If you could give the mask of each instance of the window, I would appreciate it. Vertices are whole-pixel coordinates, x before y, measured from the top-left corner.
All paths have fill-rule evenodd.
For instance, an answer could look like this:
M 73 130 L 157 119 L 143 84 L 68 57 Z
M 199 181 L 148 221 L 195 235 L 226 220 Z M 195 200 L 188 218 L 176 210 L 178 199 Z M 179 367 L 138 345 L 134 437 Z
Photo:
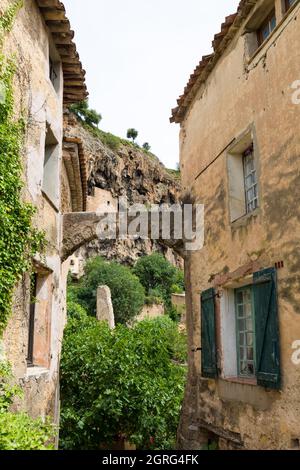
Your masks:
M 27 362 L 28 366 L 33 366 L 34 362 L 34 355 L 33 357 L 34 349 L 34 345 L 35 323 L 36 304 L 37 286 L 37 274 L 34 273 L 31 277 L 30 294 L 30 311 L 29 315 L 28 336 L 28 343 Z
M 59 205 L 60 197 L 59 190 L 60 192 L 59 175 L 59 147 L 58 142 L 51 129 L 50 125 L 47 123 L 46 127 L 45 150 L 44 163 L 43 184 L 42 188 L 44 192 L 55 206 L 58 207 Z
M 258 43 L 259 46 L 267 39 L 275 28 L 277 23 L 276 20 L 276 15 L 275 10 L 274 8 L 271 12 L 263 22 L 257 31 Z
M 56 80 L 58 79 L 57 68 L 51 58 L 49 58 L 49 77 L 54 87 L 55 87 Z
M 258 184 L 254 146 L 253 145 L 251 133 L 249 133 L 238 141 L 229 152 L 227 161 L 228 179 L 229 187 L 228 191 L 229 195 L 229 206 L 231 222 L 234 222 L 246 215 L 256 210 L 259 206 Z
M 275 268 L 268 268 L 253 274 L 252 279 L 245 280 L 245 286 L 236 286 L 223 288 L 222 293 L 210 289 L 201 293 L 201 373 L 203 377 L 241 380 L 250 379 L 262 387 L 280 390 L 281 382 L 277 297 L 277 280 Z
M 30 279 L 30 303 L 28 325 L 27 366 L 31 368 L 34 367 L 39 367 L 48 368 L 50 363 L 50 334 L 51 320 L 52 298 L 52 291 L 53 287 L 52 282 L 52 275 L 38 272 L 32 274 Z
M 61 89 L 62 85 L 61 70 L 62 70 L 60 57 L 52 41 L 51 37 L 49 37 L 49 72 L 48 70 L 50 80 L 56 93 L 60 94 Z
M 292 6 L 292 5 L 296 3 L 296 0 L 284 0 L 285 12 L 287 12 Z
M 255 362 L 254 339 L 255 331 L 254 320 L 253 297 L 252 286 L 245 287 L 235 290 L 235 305 L 236 319 L 237 341 L 238 363 L 238 375 L 246 377 L 254 377 L 255 373 Z
M 256 172 L 254 158 L 253 143 L 250 148 L 246 150 L 243 154 L 244 181 L 246 201 L 246 212 L 249 213 L 255 210 L 258 206 L 258 194 Z

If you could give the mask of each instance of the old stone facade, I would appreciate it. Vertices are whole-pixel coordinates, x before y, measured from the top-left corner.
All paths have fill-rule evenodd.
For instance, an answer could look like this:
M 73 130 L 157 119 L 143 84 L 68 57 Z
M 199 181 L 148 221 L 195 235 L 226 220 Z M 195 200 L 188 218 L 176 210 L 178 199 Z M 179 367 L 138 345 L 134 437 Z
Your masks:
M 189 337 L 189 378 L 178 436 L 179 447 L 185 449 L 200 449 L 216 441 L 221 449 L 291 449 L 300 447 L 300 367 L 295 360 L 295 346 L 300 338 L 300 236 L 300 178 L 300 106 L 299 101 L 300 67 L 300 1 L 262 0 L 242 0 L 236 14 L 228 17 L 213 42 L 214 54 L 204 57 L 192 76 L 170 120 L 180 123 L 181 168 L 185 199 L 205 205 L 205 243 L 201 250 L 188 253 L 185 260 L 187 288 L 187 318 Z
M 33 273 L 25 275 L 16 290 L 13 312 L 4 335 L 2 348 L 6 358 L 12 363 L 14 374 L 24 388 L 25 396 L 21 406 L 34 417 L 50 415 L 57 421 L 59 409 L 59 364 L 64 325 L 66 320 L 66 280 L 70 262 L 62 260 L 62 216 L 64 212 L 84 211 L 86 206 L 86 168 L 80 140 L 70 140 L 64 137 L 63 120 L 63 109 L 70 104 L 80 101 L 87 96 L 83 71 L 76 48 L 72 40 L 73 34 L 62 3 L 56 0 L 25 0 L 17 16 L 12 30 L 5 39 L 4 50 L 6 55 L 15 54 L 17 68 L 14 90 L 16 117 L 25 112 L 26 124 L 26 137 L 23 154 L 25 188 L 23 197 L 37 208 L 34 224 L 40 229 L 45 231 L 47 244 L 45 253 L 33 260 Z M 0 0 L 0 13 L 4 13 L 13 2 L 8 0 Z M 31 300 L 30 289 L 35 299 Z

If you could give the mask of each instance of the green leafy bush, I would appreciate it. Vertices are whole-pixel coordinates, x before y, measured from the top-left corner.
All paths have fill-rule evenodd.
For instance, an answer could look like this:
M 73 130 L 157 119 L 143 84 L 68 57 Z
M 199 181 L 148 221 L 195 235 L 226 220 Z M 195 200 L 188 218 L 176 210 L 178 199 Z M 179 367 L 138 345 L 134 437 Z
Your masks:
M 155 291 L 157 296 L 159 292 L 161 297 L 164 301 L 166 307 L 171 308 L 171 295 L 174 289 L 183 291 L 184 281 L 182 271 L 175 267 L 159 253 L 154 253 L 149 256 L 142 257 L 138 260 L 133 269 L 134 274 L 138 277 L 141 283 L 144 287 L 146 291 L 146 295 L 150 297 L 151 292 Z
M 149 289 L 148 295 L 146 297 L 145 301 L 146 305 L 161 304 L 165 303 L 164 302 L 162 294 L 160 289 L 156 288 L 154 289 Z
M 62 401 L 61 424 L 61 448 L 66 449 L 98 449 L 101 442 L 108 446 L 122 435 L 142 449 L 173 449 L 182 401 L 187 368 L 177 363 L 186 361 L 182 345 L 185 339 L 179 332 L 176 325 L 167 317 L 143 321 L 131 329 L 120 325 L 112 332 L 105 323 L 100 323 L 93 318 L 87 316 L 85 320 L 70 319 L 66 329 L 63 347 L 61 366 L 61 393 Z
M 85 319 L 87 315 L 86 310 L 79 304 L 73 301 L 68 301 L 67 304 L 67 312 L 68 318 L 73 318 L 78 320 L 83 319 Z
M 21 389 L 14 385 L 10 366 L 5 362 L 0 362 L 0 450 L 48 450 L 53 449 L 53 442 L 55 431 L 53 427 L 48 422 L 44 423 L 39 419 L 34 420 L 25 413 L 14 413 L 9 411 L 15 397 L 22 395 Z
M 34 420 L 24 413 L 13 413 L 8 412 L 4 413 L 0 413 L 0 450 L 54 450 L 53 439 L 53 430 L 48 423 L 43 423 L 40 419 Z
M 77 303 L 87 310 L 90 315 L 96 316 L 96 299 L 98 286 L 102 285 L 106 285 L 110 288 L 116 323 L 121 323 L 126 324 L 134 319 L 140 313 L 145 301 L 145 294 L 144 289 L 139 280 L 131 271 L 129 268 L 113 262 L 106 262 L 100 257 L 95 257 L 87 262 L 85 269 L 85 274 L 75 287 Z

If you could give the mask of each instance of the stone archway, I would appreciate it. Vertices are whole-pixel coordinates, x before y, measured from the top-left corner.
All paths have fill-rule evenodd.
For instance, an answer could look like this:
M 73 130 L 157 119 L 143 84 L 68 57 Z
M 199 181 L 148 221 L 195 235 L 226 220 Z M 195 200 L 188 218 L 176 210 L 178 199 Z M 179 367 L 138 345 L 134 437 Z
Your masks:
M 63 214 L 63 228 L 61 256 L 62 261 L 66 261 L 74 252 L 84 245 L 98 238 L 97 228 L 101 222 L 107 217 L 107 213 L 100 214 L 93 212 L 76 212 L 72 213 Z M 184 258 L 185 257 L 184 240 L 179 240 L 174 237 L 174 220 L 171 216 L 170 237 L 167 239 L 162 236 L 162 212 L 159 215 L 159 227 L 160 227 L 157 241 L 162 245 L 173 250 L 180 256 Z M 149 238 L 151 240 L 151 213 L 149 212 L 148 216 Z M 136 218 L 128 215 L 127 220 L 128 225 Z M 119 228 L 117 224 L 116 231 L 118 237 Z

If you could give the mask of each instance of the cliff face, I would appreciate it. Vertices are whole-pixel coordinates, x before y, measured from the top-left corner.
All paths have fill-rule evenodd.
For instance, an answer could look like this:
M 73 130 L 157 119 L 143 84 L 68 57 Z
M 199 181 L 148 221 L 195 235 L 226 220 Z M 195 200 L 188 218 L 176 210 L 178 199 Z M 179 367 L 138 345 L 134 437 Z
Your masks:
M 117 198 L 127 196 L 128 203 L 153 204 L 160 204 L 165 203 L 174 204 L 179 200 L 180 190 L 180 180 L 164 167 L 157 157 L 125 141 L 97 131 L 91 131 L 78 122 L 73 115 L 69 114 L 65 118 L 65 134 L 69 137 L 80 137 L 83 147 L 88 169 L 88 201 L 87 206 L 89 211 L 96 211 L 100 204 L 106 204 L 110 206 L 117 206 Z M 131 265 L 141 256 L 157 251 L 163 253 L 174 265 L 183 266 L 180 258 L 170 250 L 163 247 L 156 242 L 138 239 L 139 240 L 97 241 L 92 242 L 82 249 L 75 255 L 80 259 L 85 259 L 95 255 L 100 255 L 108 259 Z

